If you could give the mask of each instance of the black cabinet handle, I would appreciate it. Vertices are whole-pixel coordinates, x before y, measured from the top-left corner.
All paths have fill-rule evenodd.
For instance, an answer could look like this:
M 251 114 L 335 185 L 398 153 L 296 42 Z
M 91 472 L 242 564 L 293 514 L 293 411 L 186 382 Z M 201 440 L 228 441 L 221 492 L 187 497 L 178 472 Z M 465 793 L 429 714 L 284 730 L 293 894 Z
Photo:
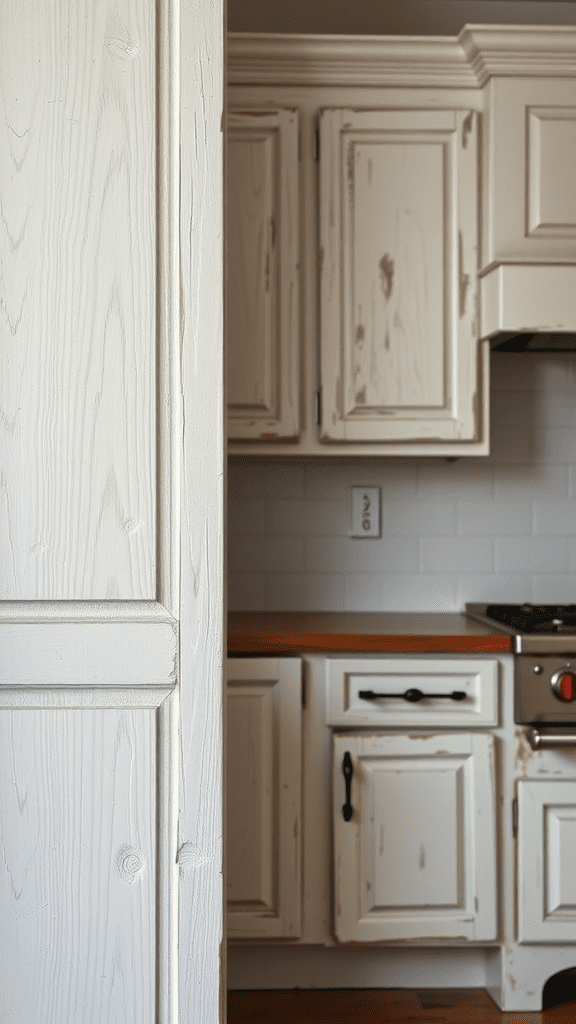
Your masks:
M 351 803 L 351 786 L 353 771 L 353 766 L 350 753 L 346 751 L 343 758 L 342 769 L 345 778 L 346 796 L 346 801 L 342 808 L 343 817 L 346 822 L 350 821 L 353 811 Z
M 374 700 L 382 698 L 402 698 L 409 702 L 417 702 L 425 698 L 435 698 L 450 699 L 456 701 L 460 701 L 466 699 L 466 692 L 462 691 L 453 691 L 450 693 L 424 693 L 420 690 L 416 688 L 409 688 L 403 693 L 380 693 L 370 690 L 361 690 L 358 695 L 360 699 L 369 700 Z

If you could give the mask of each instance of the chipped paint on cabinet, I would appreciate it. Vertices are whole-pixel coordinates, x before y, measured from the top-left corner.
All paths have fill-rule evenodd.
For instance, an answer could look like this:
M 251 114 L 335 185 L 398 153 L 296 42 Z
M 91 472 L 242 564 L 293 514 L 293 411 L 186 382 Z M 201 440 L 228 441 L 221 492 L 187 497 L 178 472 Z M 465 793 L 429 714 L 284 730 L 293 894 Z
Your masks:
M 298 938 L 301 931 L 302 810 L 301 803 L 302 753 L 301 660 L 297 658 L 271 659 L 232 659 L 228 658 L 227 778 L 227 925 L 229 938 Z
M 482 428 L 478 395 L 482 386 L 477 339 L 475 284 L 477 257 L 477 191 L 478 117 L 474 110 L 353 110 L 323 110 L 320 120 L 320 241 L 324 255 L 321 278 L 321 373 L 324 399 L 321 438 L 324 442 L 426 442 L 441 449 L 442 442 L 479 442 Z
M 494 940 L 496 936 L 496 800 L 493 764 L 494 740 L 490 735 L 452 734 L 423 735 L 414 736 L 395 734 L 336 734 L 333 740 L 333 811 L 335 882 L 335 935 L 340 943 L 433 940 Z M 347 822 L 343 816 L 344 788 L 342 765 L 345 752 L 350 752 L 353 766 L 351 789 L 352 818 Z
M 270 110 L 230 110 L 228 114 L 227 191 L 227 322 L 228 428 L 230 439 L 282 440 L 297 438 L 299 433 L 299 293 L 298 283 L 299 237 L 299 200 L 298 111 L 278 108 Z

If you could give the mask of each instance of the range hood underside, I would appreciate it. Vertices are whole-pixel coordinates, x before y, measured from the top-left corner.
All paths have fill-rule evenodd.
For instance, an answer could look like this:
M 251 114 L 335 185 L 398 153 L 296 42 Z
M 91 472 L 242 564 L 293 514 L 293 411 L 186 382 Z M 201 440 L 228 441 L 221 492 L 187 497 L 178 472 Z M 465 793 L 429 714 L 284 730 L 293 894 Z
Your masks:
M 513 352 L 569 352 L 576 353 L 576 333 L 566 332 L 542 332 L 532 333 L 526 332 L 520 333 L 500 332 L 489 339 L 492 351 Z
M 480 299 L 480 338 L 489 339 L 493 350 L 507 351 L 576 352 L 576 264 L 539 264 L 500 262 L 481 271 L 479 277 Z

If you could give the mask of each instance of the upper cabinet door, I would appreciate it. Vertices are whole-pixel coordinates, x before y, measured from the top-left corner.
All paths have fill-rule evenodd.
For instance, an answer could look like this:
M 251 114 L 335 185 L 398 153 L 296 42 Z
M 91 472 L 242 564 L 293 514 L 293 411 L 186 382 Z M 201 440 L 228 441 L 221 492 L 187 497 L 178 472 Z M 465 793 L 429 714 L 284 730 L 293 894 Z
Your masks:
M 228 435 L 230 439 L 272 441 L 297 439 L 299 432 L 298 323 L 299 313 L 298 284 L 298 114 L 293 109 L 230 111 L 228 118 L 227 195 L 227 351 L 228 373 Z
M 321 351 L 322 405 L 321 441 L 328 442 L 429 442 L 432 452 L 446 442 L 478 441 L 482 431 L 476 305 L 478 179 L 477 174 L 478 117 L 475 111 L 394 109 L 365 111 L 339 109 L 322 111 L 320 122 Z
M 489 129 L 484 155 L 484 186 L 482 263 L 485 268 L 495 261 L 544 262 L 558 260 L 573 262 L 576 231 L 576 81 L 565 78 L 508 78 L 492 77 L 486 87 Z

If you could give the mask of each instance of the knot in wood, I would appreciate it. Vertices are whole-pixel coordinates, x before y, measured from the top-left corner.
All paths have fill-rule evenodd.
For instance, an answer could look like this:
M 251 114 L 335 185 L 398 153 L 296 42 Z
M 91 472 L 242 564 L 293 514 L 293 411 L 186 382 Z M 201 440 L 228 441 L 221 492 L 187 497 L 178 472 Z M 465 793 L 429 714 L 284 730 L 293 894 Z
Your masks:
M 129 846 L 122 847 L 117 856 L 117 866 L 120 874 L 123 879 L 130 884 L 134 882 L 136 877 L 141 871 L 144 865 L 144 859 L 141 852 Z

